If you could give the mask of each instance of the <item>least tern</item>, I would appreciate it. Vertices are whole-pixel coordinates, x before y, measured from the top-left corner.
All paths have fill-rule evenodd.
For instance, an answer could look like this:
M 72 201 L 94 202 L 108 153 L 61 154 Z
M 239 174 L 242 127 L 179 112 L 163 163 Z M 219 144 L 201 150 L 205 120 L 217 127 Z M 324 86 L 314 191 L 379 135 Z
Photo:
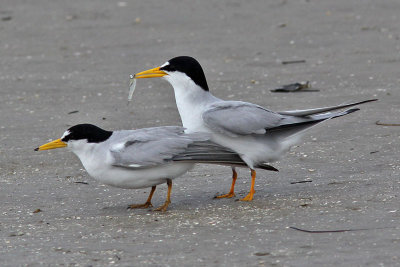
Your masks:
M 155 210 L 165 211 L 169 205 L 173 179 L 183 174 L 192 168 L 195 163 L 205 163 L 247 167 L 238 154 L 229 149 L 210 141 L 210 133 L 184 133 L 184 128 L 177 126 L 168 126 L 131 130 L 107 131 L 90 124 L 79 124 L 70 128 L 58 139 L 43 145 L 35 149 L 36 151 L 67 147 L 78 156 L 90 176 L 104 184 L 122 188 L 134 189 L 151 187 L 151 191 L 145 204 L 130 205 L 129 208 L 147 208 L 152 206 L 151 201 L 156 186 L 166 182 L 168 186 L 167 198 L 164 204 Z M 278 171 L 268 164 L 260 164 L 255 167 L 270 170 Z
M 343 116 L 358 110 L 354 108 L 339 112 L 335 110 L 346 108 L 377 100 L 374 99 L 353 103 L 321 108 L 275 112 L 254 104 L 240 101 L 224 101 L 210 94 L 204 71 L 198 61 L 191 57 L 181 56 L 172 59 L 158 67 L 135 74 L 135 79 L 161 77 L 169 82 L 173 87 L 177 106 L 183 126 L 187 129 L 187 133 L 200 131 L 212 134 L 212 141 L 229 148 L 238 153 L 251 170 L 251 186 L 249 194 L 240 200 L 251 201 L 255 192 L 254 188 L 256 174 L 254 166 L 263 162 L 272 162 L 280 158 L 282 154 L 297 142 L 306 129 L 329 119 Z M 218 197 L 234 197 L 234 187 L 237 175 L 233 168 L 233 175 L 231 189 L 229 193 Z

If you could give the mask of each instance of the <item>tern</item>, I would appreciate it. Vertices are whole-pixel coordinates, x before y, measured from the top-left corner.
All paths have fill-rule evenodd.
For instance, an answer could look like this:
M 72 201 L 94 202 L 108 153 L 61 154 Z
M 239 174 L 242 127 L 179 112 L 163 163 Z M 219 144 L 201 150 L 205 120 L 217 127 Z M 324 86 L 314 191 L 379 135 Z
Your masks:
M 184 128 L 177 126 L 166 126 L 131 130 L 108 131 L 91 124 L 78 124 L 70 128 L 58 139 L 45 144 L 35 149 L 37 151 L 68 147 L 81 161 L 88 174 L 98 181 L 105 184 L 120 188 L 135 189 L 151 187 L 151 191 L 146 202 L 142 204 L 131 204 L 128 208 L 145 208 L 152 207 L 151 200 L 157 185 L 164 183 L 168 184 L 167 198 L 164 204 L 156 209 L 156 211 L 165 211 L 170 203 L 170 198 L 172 186 L 172 179 L 180 176 L 192 168 L 195 163 L 204 163 L 225 165 L 241 167 L 246 167 L 246 163 L 232 150 L 211 142 L 209 133 L 185 133 Z M 273 167 L 266 164 L 258 164 L 257 168 L 278 171 Z
M 174 90 L 177 107 L 184 127 L 187 133 L 200 131 L 210 133 L 212 141 L 229 148 L 238 153 L 243 160 L 251 170 L 251 184 L 249 193 L 241 201 L 252 201 L 255 192 L 254 188 L 256 175 L 254 168 L 257 164 L 276 161 L 293 145 L 299 142 L 300 138 L 306 130 L 324 121 L 349 114 L 360 109 L 353 108 L 342 111 L 338 110 L 377 100 L 373 99 L 353 103 L 321 108 L 275 112 L 251 103 L 239 101 L 225 101 L 214 96 L 210 92 L 203 69 L 197 60 L 188 56 L 178 56 L 158 67 L 135 74 L 134 79 L 161 77 L 169 82 Z M 229 193 L 219 196 L 219 198 L 235 196 L 234 187 L 237 176 L 235 169 L 233 168 L 232 184 Z

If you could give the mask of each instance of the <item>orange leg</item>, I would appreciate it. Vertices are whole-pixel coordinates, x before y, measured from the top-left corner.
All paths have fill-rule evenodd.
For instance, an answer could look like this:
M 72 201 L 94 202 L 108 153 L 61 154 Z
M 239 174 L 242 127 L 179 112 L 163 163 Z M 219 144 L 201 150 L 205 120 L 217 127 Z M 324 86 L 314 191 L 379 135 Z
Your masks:
M 241 201 L 252 201 L 254 193 L 255 193 L 255 189 L 254 188 L 255 184 L 256 172 L 255 170 L 251 169 L 251 176 L 252 178 L 250 191 L 247 196 L 241 199 Z
M 231 198 L 235 196 L 234 189 L 237 177 L 237 171 L 236 173 L 235 168 L 232 168 L 232 182 L 231 187 L 229 193 L 222 195 L 217 196 L 214 198 Z
M 160 211 L 164 212 L 166 211 L 168 206 L 171 202 L 170 198 L 172 187 L 172 181 L 171 179 L 167 179 L 168 190 L 167 193 L 167 198 L 164 204 L 156 209 L 154 210 L 156 211 Z
M 154 206 L 151 204 L 151 200 L 154 193 L 156 189 L 156 186 L 153 186 L 147 200 L 144 204 L 132 204 L 128 206 L 128 209 L 144 208 L 148 208 Z

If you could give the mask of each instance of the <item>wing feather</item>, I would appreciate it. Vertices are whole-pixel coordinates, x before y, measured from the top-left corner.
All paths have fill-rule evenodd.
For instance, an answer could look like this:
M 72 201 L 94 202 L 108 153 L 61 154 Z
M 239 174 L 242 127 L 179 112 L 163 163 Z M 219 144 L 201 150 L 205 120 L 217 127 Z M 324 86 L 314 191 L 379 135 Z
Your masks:
M 214 131 L 234 137 L 242 135 L 255 134 L 266 134 L 266 129 L 279 126 L 279 125 L 284 116 L 268 110 L 260 106 L 249 103 L 237 101 L 222 101 L 213 104 L 207 111 L 203 113 L 202 117 L 206 125 Z
M 331 111 L 350 107 L 374 101 L 377 101 L 377 99 L 371 99 L 369 100 L 361 101 L 348 104 L 345 104 L 334 106 L 319 108 L 300 110 L 282 111 L 277 113 L 282 115 L 297 116 L 307 116 L 316 114 L 323 113 Z
M 209 135 L 205 133 L 185 134 L 183 127 L 157 127 L 153 128 L 149 128 L 133 131 L 124 131 L 116 132 L 121 140 L 117 143 L 109 150 L 114 160 L 113 165 L 115 166 L 131 168 L 145 168 L 167 163 L 171 161 L 173 157 L 185 151 L 190 144 L 196 141 L 203 141 L 209 139 Z

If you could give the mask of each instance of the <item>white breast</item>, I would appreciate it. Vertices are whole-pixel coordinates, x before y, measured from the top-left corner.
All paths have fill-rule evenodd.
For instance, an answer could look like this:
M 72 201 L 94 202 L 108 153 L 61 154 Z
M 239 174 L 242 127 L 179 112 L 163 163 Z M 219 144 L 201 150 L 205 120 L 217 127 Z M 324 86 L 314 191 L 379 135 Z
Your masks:
M 210 132 L 203 122 L 202 115 L 205 109 L 207 109 L 209 105 L 217 101 L 221 101 L 219 99 L 213 96 L 207 91 L 204 90 L 193 82 L 189 77 L 182 73 L 177 73 L 170 75 L 163 76 L 174 88 L 175 98 L 177 106 L 183 125 L 187 130 L 186 132 L 195 132 L 197 131 Z
M 165 183 L 167 178 L 172 179 L 176 178 L 180 176 L 185 173 L 192 168 L 194 164 L 190 163 L 170 163 L 170 164 L 144 169 L 130 169 L 118 167 L 103 168 L 102 172 L 96 172 L 93 176 L 95 179 L 105 184 L 117 187 L 131 189 L 144 188 L 154 186 L 160 184 Z M 89 169 L 88 172 L 90 174 Z

